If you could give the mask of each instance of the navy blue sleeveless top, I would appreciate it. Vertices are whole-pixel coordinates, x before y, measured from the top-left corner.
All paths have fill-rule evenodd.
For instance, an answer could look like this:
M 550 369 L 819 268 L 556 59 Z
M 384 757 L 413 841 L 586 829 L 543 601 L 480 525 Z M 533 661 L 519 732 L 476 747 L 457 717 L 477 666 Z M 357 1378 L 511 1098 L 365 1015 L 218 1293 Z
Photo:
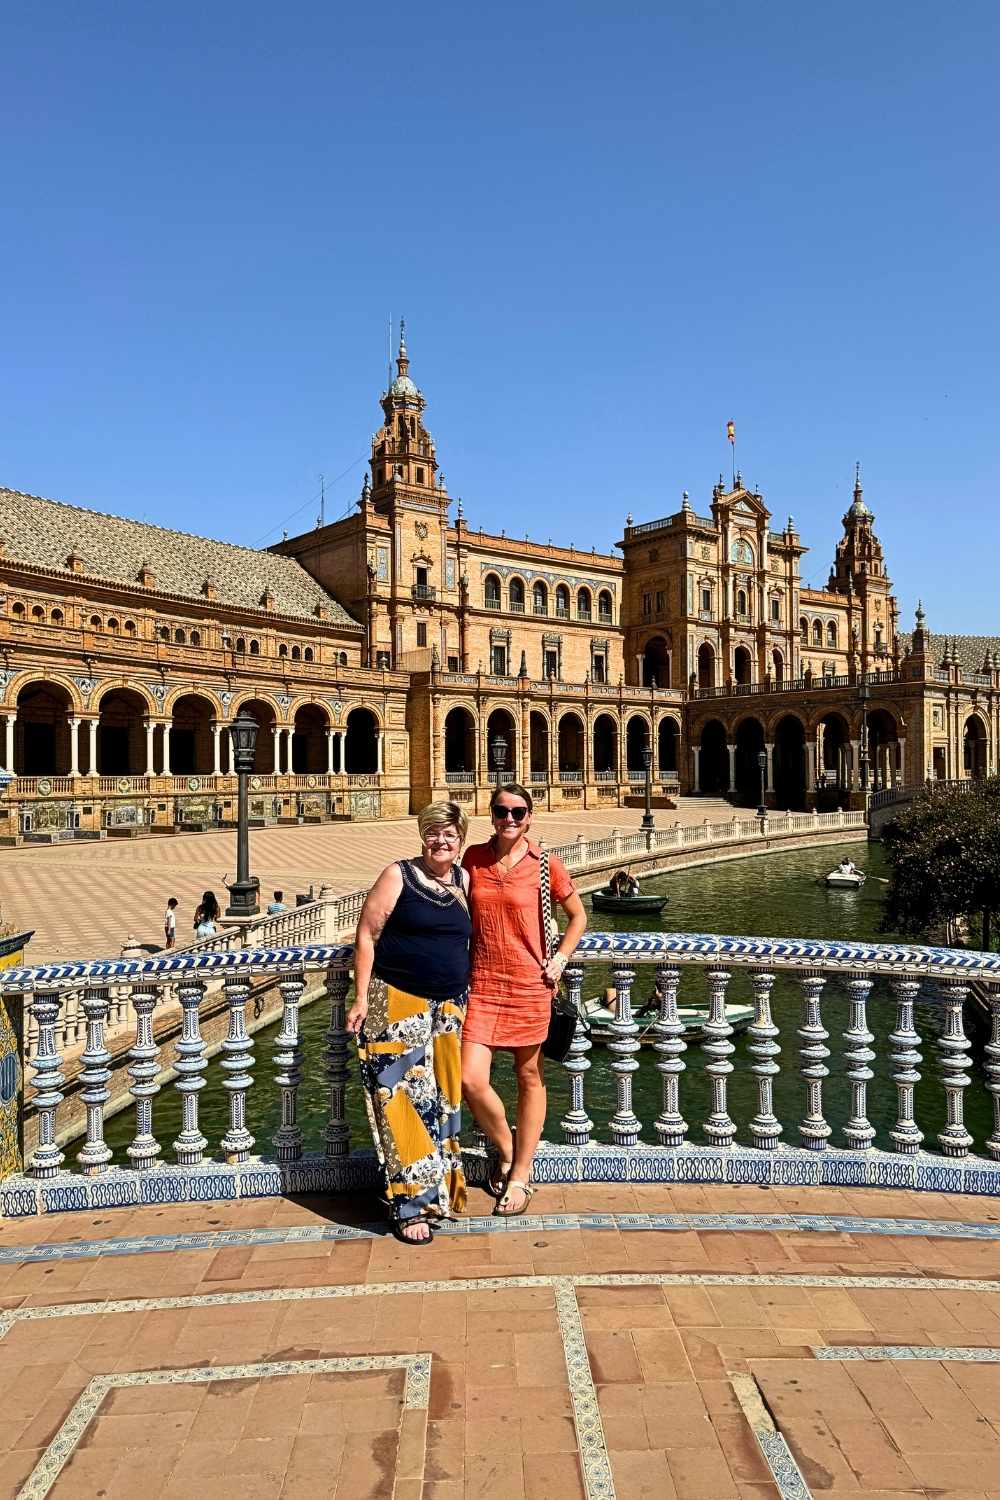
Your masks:
M 443 888 L 433 889 L 424 884 L 411 868 L 414 862 L 403 860 L 398 862 L 402 877 L 402 891 L 375 946 L 373 974 L 385 982 L 410 994 L 431 999 L 461 998 L 468 986 L 471 919 L 465 905 Z M 455 887 L 462 893 L 460 870 L 453 866 L 452 874 Z

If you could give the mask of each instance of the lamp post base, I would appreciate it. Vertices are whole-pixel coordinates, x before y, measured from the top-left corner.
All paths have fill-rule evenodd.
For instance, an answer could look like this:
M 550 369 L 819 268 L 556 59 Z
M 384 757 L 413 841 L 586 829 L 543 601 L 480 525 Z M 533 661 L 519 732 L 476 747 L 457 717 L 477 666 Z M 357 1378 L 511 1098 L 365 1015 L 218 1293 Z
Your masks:
M 257 916 L 259 912 L 259 882 L 255 876 L 244 882 L 237 881 L 227 888 L 229 893 L 230 901 L 225 913 L 226 917 L 243 918 Z
M 652 831 L 655 827 L 654 819 L 651 812 L 645 812 L 641 820 L 640 827 L 642 831 Z

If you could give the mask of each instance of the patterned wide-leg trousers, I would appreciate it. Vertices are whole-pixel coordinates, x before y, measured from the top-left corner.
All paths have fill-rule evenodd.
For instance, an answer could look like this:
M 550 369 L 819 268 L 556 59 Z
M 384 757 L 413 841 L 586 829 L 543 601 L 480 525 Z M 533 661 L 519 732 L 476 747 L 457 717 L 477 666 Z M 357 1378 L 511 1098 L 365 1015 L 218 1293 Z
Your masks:
M 359 1039 L 358 1052 L 369 1120 L 378 1156 L 385 1172 L 390 1208 L 397 1219 L 446 1217 L 465 1209 L 466 1187 L 460 1148 L 461 1067 L 460 1062 L 461 1030 L 466 1008 L 466 994 L 441 1001 L 415 996 L 373 978 L 369 990 L 369 1011 Z

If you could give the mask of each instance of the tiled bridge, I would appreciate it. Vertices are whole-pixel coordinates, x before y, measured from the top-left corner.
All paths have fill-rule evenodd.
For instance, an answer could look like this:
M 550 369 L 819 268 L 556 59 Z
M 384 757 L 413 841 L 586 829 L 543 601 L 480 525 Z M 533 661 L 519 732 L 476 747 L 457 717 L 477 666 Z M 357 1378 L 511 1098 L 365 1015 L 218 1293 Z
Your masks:
M 506 1495 L 711 1500 L 819 1495 L 1000 1497 L 1000 957 L 941 949 L 687 935 L 588 935 L 569 980 L 579 994 L 588 964 L 611 964 L 618 1002 L 609 1064 L 616 1108 L 603 1129 L 588 1114 L 589 1039 L 581 1029 L 567 1065 L 573 1087 L 560 1142 L 539 1153 L 533 1217 L 490 1219 L 491 1199 L 474 1187 L 469 1216 L 417 1249 L 385 1235 L 368 1155 L 351 1151 L 344 1099 L 352 1077 L 343 1025 L 350 950 L 320 946 L 8 970 L 3 988 L 26 992 L 39 1029 L 33 1064 L 39 1132 L 27 1173 L 2 1184 L 0 1235 L 0 1492 L 30 1496 L 388 1496 L 424 1500 Z M 257 1157 L 246 1011 L 252 974 L 278 971 L 285 1013 L 272 1056 L 284 1109 L 270 1158 Z M 306 1156 L 295 1111 L 303 1068 L 297 1011 L 310 969 L 324 973 L 331 1017 L 324 1050 L 331 1100 L 323 1155 Z M 111 1167 L 104 1137 L 109 987 L 128 984 L 137 1027 L 131 1069 L 136 1107 L 130 1171 Z M 206 1064 L 198 1014 L 207 983 L 225 985 L 230 1122 L 221 1142 L 208 1144 L 198 1126 L 198 1086 Z M 85 983 L 87 1131 L 82 1145 L 60 1146 L 59 995 Z M 631 1094 L 638 1039 L 630 999 L 637 964 L 656 965 L 662 998 L 654 1029 L 663 1106 L 653 1120 L 638 1119 Z M 755 1006 L 749 1048 L 757 1110 L 741 1129 L 730 1113 L 734 1049 L 724 1000 L 732 976 L 747 969 Z M 683 971 L 704 971 L 709 1012 L 702 1049 L 711 1105 L 704 1120 L 687 1118 L 694 1059 L 677 1012 Z M 174 983 L 186 1017 L 172 1084 L 161 1084 L 149 1023 L 160 987 Z M 875 1056 L 868 1011 L 889 1005 L 893 1122 L 880 1132 L 867 1116 Z M 961 1012 L 970 983 L 980 986 L 994 1017 L 983 1073 L 970 1068 Z M 799 1055 L 801 1115 L 780 1121 L 772 1109 L 779 1057 Z M 783 970 L 801 987 L 801 1026 L 783 1037 L 772 1020 L 771 989 Z M 156 1140 L 156 1097 L 162 1085 L 182 1092 L 185 1120 L 175 1142 Z M 916 1000 L 933 1007 L 938 1069 L 920 1081 Z M 992 1132 L 978 1140 L 965 1125 L 967 1089 L 990 1096 Z M 826 1108 L 828 1079 L 842 1072 L 850 1084 L 847 1113 Z

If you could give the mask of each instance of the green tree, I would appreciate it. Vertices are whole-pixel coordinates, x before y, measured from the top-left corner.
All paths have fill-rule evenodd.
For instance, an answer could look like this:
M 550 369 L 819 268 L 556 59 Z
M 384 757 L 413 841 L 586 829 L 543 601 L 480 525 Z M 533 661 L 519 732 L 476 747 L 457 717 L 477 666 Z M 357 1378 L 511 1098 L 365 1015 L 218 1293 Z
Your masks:
M 883 830 L 883 843 L 891 871 L 881 928 L 912 937 L 925 937 L 947 930 L 957 917 L 980 923 L 983 948 L 991 948 L 992 915 L 1000 909 L 1000 778 L 994 777 L 974 784 L 966 790 L 944 789 L 918 798 Z

